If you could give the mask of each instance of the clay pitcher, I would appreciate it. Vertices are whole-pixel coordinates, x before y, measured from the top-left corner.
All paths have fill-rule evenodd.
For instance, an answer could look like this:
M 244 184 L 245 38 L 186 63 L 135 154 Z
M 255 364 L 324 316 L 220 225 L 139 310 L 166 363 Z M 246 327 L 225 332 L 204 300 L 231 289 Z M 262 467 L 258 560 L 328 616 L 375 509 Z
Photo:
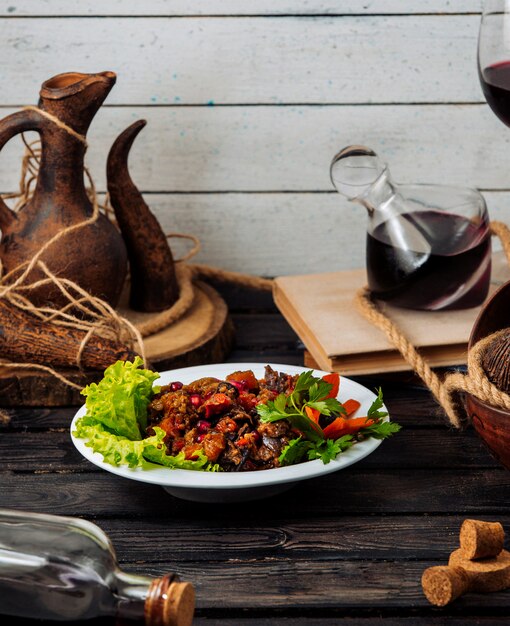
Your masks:
M 47 242 L 64 229 L 82 222 L 93 215 L 93 207 L 86 193 L 83 168 L 86 145 L 80 138 L 85 136 L 92 120 L 115 83 L 116 75 L 112 72 L 89 74 L 72 72 L 58 75 L 44 82 L 40 92 L 39 109 L 60 120 L 68 129 L 60 126 L 40 112 L 32 109 L 19 111 L 0 121 L 0 149 L 14 136 L 25 131 L 38 131 L 41 140 L 42 154 L 37 182 L 32 198 L 16 214 L 0 199 L 0 227 L 1 231 L 0 252 L 4 275 L 30 260 Z M 122 237 L 115 228 L 102 214 L 96 221 L 62 236 L 41 254 L 41 259 L 56 276 L 73 280 L 88 292 L 116 306 L 125 280 L 127 268 L 127 253 Z M 59 307 L 64 303 L 57 289 L 49 284 L 27 294 L 36 305 L 51 305 Z M 30 281 L 42 278 L 41 271 L 32 271 Z

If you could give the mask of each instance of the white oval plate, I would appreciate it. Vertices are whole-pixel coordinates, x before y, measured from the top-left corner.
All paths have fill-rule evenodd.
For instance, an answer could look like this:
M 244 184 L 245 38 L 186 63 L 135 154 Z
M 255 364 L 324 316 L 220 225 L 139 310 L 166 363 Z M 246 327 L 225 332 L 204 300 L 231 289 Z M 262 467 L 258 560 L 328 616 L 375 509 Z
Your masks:
M 355 445 L 327 464 L 323 463 L 320 459 L 285 467 L 256 471 L 232 472 L 206 472 L 165 468 L 156 464 L 148 464 L 147 468 L 130 468 L 123 466 L 117 467 L 104 462 L 101 453 L 95 453 L 85 445 L 87 440 L 76 438 L 73 434 L 75 427 L 75 421 L 87 412 L 84 405 L 76 414 L 71 424 L 71 438 L 78 451 L 88 460 L 97 466 L 121 477 L 162 486 L 171 494 L 189 500 L 212 502 L 222 502 L 250 500 L 269 496 L 291 487 L 295 482 L 331 473 L 349 466 L 359 461 L 374 451 L 380 445 L 381 440 L 370 438 Z M 208 376 L 224 379 L 228 374 L 238 370 L 252 370 L 257 378 L 263 378 L 265 363 L 222 363 L 184 368 L 161 372 L 160 377 L 154 384 L 163 385 L 177 380 L 187 384 L 199 378 Z M 365 387 L 345 377 L 341 377 L 338 399 L 342 402 L 352 397 L 362 403 L 356 415 L 364 416 L 377 396 Z M 291 374 L 299 374 L 311 368 L 279 364 L 269 364 L 274 370 Z M 327 373 L 319 370 L 314 370 L 314 374 L 319 377 Z

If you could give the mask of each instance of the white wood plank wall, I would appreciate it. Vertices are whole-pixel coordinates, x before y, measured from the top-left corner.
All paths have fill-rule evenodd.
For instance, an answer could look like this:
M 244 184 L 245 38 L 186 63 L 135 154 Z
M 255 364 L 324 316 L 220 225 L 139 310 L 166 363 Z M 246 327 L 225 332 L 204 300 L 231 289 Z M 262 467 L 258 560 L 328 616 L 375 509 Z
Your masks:
M 329 162 L 337 150 L 350 143 L 368 144 L 388 160 L 396 181 L 449 183 L 479 187 L 484 193 L 492 217 L 510 222 L 510 131 L 497 120 L 483 100 L 476 72 L 476 52 L 481 0 L 80 0 L 0 0 L 0 115 L 7 115 L 19 106 L 36 102 L 41 82 L 55 74 L 71 70 L 89 72 L 112 70 L 118 74 L 117 84 L 91 126 L 87 159 L 99 189 L 104 190 L 106 153 L 119 132 L 136 119 L 145 118 L 149 124 L 136 141 L 130 161 L 132 175 L 166 230 L 191 232 L 201 237 L 203 248 L 198 260 L 226 268 L 267 275 L 313 272 L 356 267 L 364 265 L 365 217 L 363 210 L 342 200 L 329 181 Z M 0 190 L 9 191 L 17 186 L 21 151 L 20 142 L 14 140 L 0 154 Z

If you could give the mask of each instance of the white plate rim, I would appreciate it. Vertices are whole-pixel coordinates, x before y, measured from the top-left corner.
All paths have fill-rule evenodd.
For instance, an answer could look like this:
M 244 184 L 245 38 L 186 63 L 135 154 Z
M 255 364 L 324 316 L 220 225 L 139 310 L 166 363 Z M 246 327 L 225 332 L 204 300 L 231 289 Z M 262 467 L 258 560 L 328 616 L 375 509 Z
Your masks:
M 114 466 L 104 462 L 102 455 L 93 451 L 85 445 L 87 440 L 75 437 L 73 433 L 77 419 L 87 412 L 84 404 L 76 413 L 71 423 L 70 432 L 72 441 L 77 450 L 91 463 L 111 473 L 129 479 L 161 486 L 204 489 L 242 489 L 289 483 L 328 474 L 350 466 L 371 454 L 383 441 L 371 438 L 356 444 L 325 465 L 320 459 L 289 466 L 265 470 L 238 472 L 206 472 L 168 468 L 149 463 L 149 468 L 129 468 L 125 466 Z M 269 365 L 275 370 L 291 374 L 297 374 L 312 370 L 315 376 L 322 376 L 330 372 L 300 366 L 270 363 L 266 362 L 222 363 L 187 367 L 159 372 L 161 377 L 155 381 L 155 385 L 166 384 L 177 379 L 187 383 L 204 376 L 210 376 L 221 378 L 236 370 L 253 370 L 257 378 L 263 378 L 264 366 Z M 366 411 L 377 395 L 363 385 L 341 375 L 339 398 L 344 401 L 351 397 L 361 401 L 360 414 Z M 382 410 L 388 411 L 383 404 Z

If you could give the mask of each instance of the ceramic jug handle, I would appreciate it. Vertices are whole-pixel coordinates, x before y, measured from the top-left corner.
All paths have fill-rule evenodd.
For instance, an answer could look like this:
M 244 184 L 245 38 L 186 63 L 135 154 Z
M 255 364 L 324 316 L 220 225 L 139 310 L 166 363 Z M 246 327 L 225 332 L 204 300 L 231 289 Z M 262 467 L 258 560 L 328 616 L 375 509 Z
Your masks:
M 12 114 L 0 121 L 0 151 L 8 141 L 18 134 L 28 131 L 36 131 L 41 133 L 41 122 L 39 117 L 35 112 L 28 110 L 23 110 Z M 0 229 L 2 230 L 12 222 L 16 218 L 16 214 L 8 207 L 4 201 L 0 197 Z

